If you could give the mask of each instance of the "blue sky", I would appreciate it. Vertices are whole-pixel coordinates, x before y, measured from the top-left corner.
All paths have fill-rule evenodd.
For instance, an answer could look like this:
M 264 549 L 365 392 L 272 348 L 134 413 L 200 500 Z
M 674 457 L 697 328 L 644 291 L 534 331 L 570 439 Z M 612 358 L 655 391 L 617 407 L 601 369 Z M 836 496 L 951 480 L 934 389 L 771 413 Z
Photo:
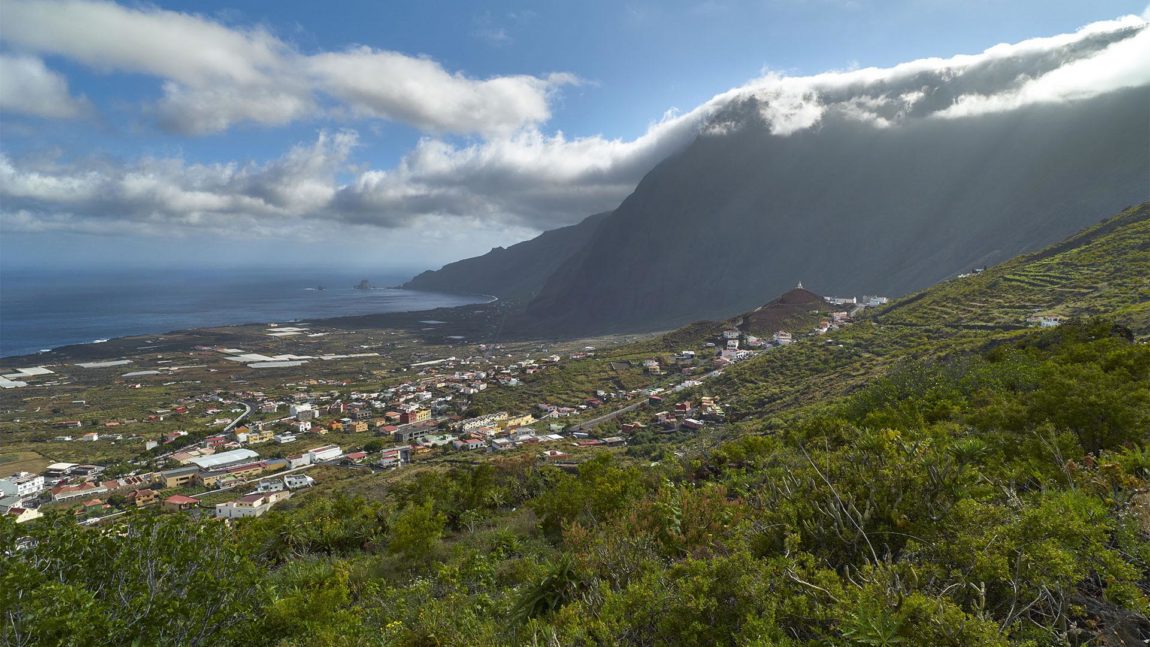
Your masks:
M 654 163 L 689 140 L 731 89 L 777 90 L 828 71 L 888 68 L 910 61 L 980 53 L 997 44 L 1072 33 L 1088 24 L 1146 13 L 1145 2 L 1057 2 L 973 0 L 707 0 L 691 2 L 286 2 L 282 1 L 122 3 L 1 0 L 0 10 L 0 250 L 9 265 L 65 260 L 76 265 L 182 263 L 300 263 L 427 267 L 512 242 L 617 204 Z M 1143 82 L 1147 63 L 1129 64 L 1129 44 L 1115 87 Z M 825 107 L 825 84 L 799 93 L 802 115 L 812 102 Z M 1039 100 L 1061 100 L 1082 91 L 1077 87 L 1040 95 Z M 1105 28 L 1142 31 L 1136 20 Z M 1026 79 L 1037 81 L 1050 70 L 1036 68 Z M 965 70 L 968 62 L 928 64 Z M 1068 45 L 1043 41 L 1048 52 Z

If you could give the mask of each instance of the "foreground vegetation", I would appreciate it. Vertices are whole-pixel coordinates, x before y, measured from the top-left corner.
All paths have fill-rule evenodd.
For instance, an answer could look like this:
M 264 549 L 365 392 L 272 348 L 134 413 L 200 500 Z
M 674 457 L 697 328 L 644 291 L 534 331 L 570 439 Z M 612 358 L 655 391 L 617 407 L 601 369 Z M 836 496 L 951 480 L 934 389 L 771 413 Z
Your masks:
M 22 526 L 0 525 L 2 644 L 174 644 L 315 645 L 370 644 L 576 644 L 885 645 L 1128 644 L 1149 632 L 1150 499 L 1143 493 L 1150 478 L 1150 347 L 1134 342 L 1127 328 L 1095 319 L 1031 334 L 980 351 L 902 367 L 852 395 L 779 419 L 749 418 L 738 424 L 736 437 L 716 448 L 658 464 L 603 453 L 571 474 L 522 456 L 480 465 L 417 471 L 376 499 L 318 495 L 231 527 L 175 515 L 141 516 L 122 526 L 90 531 L 60 517 Z

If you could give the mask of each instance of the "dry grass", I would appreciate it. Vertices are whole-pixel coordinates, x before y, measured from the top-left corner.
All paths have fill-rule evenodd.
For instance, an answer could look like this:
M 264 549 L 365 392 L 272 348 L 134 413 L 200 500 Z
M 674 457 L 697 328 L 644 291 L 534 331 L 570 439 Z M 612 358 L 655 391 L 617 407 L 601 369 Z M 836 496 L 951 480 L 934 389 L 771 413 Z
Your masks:
M 0 474 L 9 474 L 19 472 L 26 472 L 39 473 L 55 461 L 45 458 L 35 451 L 19 451 L 0 454 Z

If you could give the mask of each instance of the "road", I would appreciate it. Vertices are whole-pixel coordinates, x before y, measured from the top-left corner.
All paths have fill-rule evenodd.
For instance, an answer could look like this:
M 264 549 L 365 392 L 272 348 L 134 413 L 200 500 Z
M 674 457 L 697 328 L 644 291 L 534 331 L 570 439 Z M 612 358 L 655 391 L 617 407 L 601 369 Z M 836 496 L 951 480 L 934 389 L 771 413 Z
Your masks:
M 221 433 L 224 434 L 230 433 L 241 421 L 252 413 L 253 408 L 251 404 L 242 401 L 237 403 L 244 405 L 245 411 L 242 413 L 225 427 Z M 230 404 L 235 402 L 229 402 Z
M 583 422 L 569 428 L 568 431 L 575 432 L 581 432 L 594 427 L 606 421 L 628 412 L 633 411 L 646 403 L 646 400 L 640 400 L 631 404 L 598 417 Z

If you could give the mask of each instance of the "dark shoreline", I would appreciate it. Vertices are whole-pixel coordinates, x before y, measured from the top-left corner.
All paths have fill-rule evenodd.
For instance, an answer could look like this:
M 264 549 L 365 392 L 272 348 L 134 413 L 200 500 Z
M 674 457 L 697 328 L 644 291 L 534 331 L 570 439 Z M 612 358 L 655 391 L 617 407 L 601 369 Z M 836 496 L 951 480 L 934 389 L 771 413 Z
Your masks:
M 339 330 L 376 329 L 399 329 L 418 333 L 429 341 L 436 341 L 456 334 L 471 340 L 481 340 L 499 332 L 499 322 L 516 307 L 491 295 L 467 294 L 452 294 L 458 296 L 488 298 L 488 302 L 412 311 L 392 312 L 324 318 L 298 318 L 289 322 Z M 192 328 L 111 338 L 103 342 L 87 342 L 58 346 L 46 352 L 0 357 L 0 366 L 8 367 L 41 365 L 77 361 L 94 361 L 126 357 L 147 352 L 181 352 L 197 346 L 212 346 L 251 341 L 251 327 L 267 327 L 269 321 L 253 321 L 244 323 Z M 430 330 L 419 321 L 431 319 L 444 321 Z M 273 322 L 285 325 L 289 320 Z

